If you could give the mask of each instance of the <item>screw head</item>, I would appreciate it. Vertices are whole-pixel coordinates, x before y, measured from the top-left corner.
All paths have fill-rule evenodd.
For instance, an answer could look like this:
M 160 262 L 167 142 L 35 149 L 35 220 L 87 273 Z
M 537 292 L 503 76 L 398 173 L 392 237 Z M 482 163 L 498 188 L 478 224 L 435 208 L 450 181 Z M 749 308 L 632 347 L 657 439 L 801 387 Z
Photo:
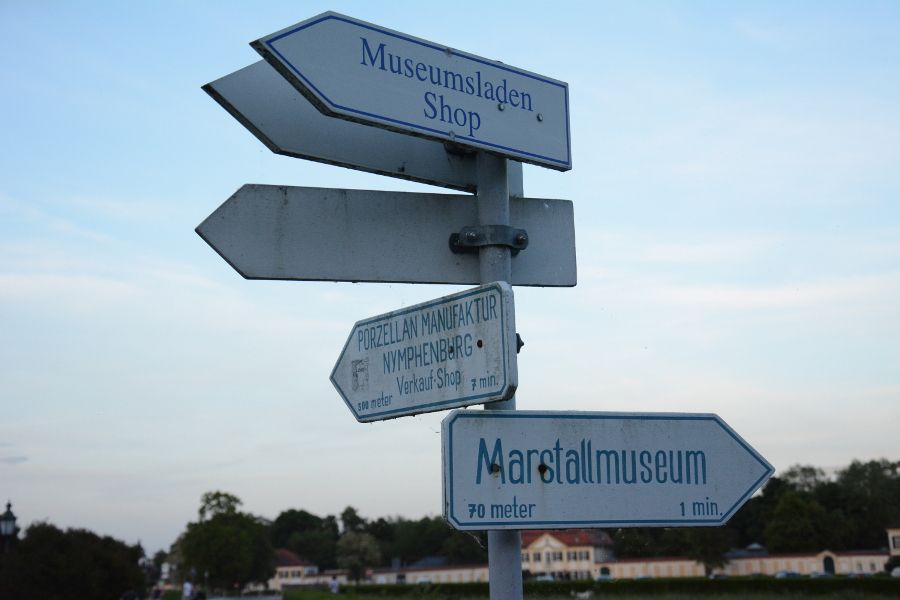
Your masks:
M 477 236 L 476 232 L 472 231 L 468 231 L 465 235 L 466 240 L 471 243 L 471 242 L 475 242 L 477 240 Z
M 524 245 L 528 242 L 528 238 L 526 233 L 518 233 L 515 239 L 515 242 L 519 245 Z
M 498 110 L 500 111 L 504 111 L 505 109 L 505 104 L 501 102 L 502 103 L 498 103 Z
M 544 119 L 542 113 L 538 113 L 536 117 L 537 119 L 537 121 L 542 122 Z

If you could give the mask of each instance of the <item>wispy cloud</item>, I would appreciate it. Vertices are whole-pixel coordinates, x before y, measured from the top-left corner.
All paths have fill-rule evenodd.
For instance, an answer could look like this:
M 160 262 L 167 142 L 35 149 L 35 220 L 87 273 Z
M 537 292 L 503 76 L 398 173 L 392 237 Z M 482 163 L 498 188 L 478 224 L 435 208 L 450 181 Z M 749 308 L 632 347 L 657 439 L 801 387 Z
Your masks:
M 15 456 L 4 456 L 0 457 L 0 463 L 11 465 L 17 465 L 25 462 L 29 459 L 25 456 L 17 455 Z
M 889 299 L 893 304 L 900 295 L 900 271 L 881 275 L 859 277 L 837 278 L 814 282 L 800 282 L 788 285 L 749 287 L 745 286 L 663 286 L 658 289 L 656 297 L 660 303 L 683 304 L 703 308 L 726 309 L 758 309 L 809 308 L 862 303 L 879 303 Z
M 18 200 L 0 192 L 0 214 L 8 224 L 13 219 L 19 219 L 31 225 L 36 225 L 56 234 L 63 234 L 96 242 L 109 242 L 111 237 L 94 229 L 79 225 L 75 220 L 60 216 L 35 205 Z
M 73 302 L 88 305 L 97 302 L 107 303 L 120 301 L 138 293 L 138 289 L 131 284 L 118 280 L 86 275 L 36 274 L 0 274 L 0 299 L 12 300 L 47 301 L 71 306 Z
M 121 221 L 145 223 L 149 220 L 157 220 L 165 216 L 168 212 L 165 208 L 167 204 L 159 201 L 136 198 L 131 196 L 127 199 L 91 196 L 72 196 L 60 200 L 68 207 L 77 209 L 88 213 L 92 216 Z
M 701 241 L 694 243 L 661 243 L 653 244 L 644 248 L 637 258 L 643 262 L 663 264 L 679 264 L 684 265 L 693 264 L 728 263 L 739 262 L 757 258 L 775 246 L 777 241 L 767 238 L 756 239 L 746 238 L 744 239 L 734 239 Z

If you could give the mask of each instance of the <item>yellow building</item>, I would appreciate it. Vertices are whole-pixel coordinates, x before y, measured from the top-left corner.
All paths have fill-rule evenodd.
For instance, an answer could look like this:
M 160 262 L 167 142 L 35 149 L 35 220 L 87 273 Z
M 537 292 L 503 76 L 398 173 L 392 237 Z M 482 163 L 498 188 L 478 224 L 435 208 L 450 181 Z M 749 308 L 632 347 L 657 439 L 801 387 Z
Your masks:
M 822 551 L 817 553 L 769 554 L 764 551 L 755 554 L 730 556 L 725 566 L 714 571 L 716 575 L 733 576 L 751 576 L 755 575 L 776 576 L 781 573 L 803 576 L 828 573 L 838 575 L 873 575 L 884 570 L 889 554 L 885 551 L 848 551 L 842 552 Z M 664 558 L 642 558 L 614 560 L 598 565 L 613 578 L 624 579 L 643 577 L 701 577 L 706 575 L 704 565 L 683 557 L 668 557 Z
M 604 530 L 575 529 L 558 531 L 542 530 L 522 531 L 522 568 L 533 576 L 548 575 L 558 580 L 594 579 L 601 574 L 600 563 L 611 560 L 613 556 L 613 541 Z
M 612 538 L 603 530 L 532 530 L 522 532 L 522 571 L 529 577 L 551 577 L 556 580 L 578 580 L 604 578 L 621 579 L 684 577 L 703 577 L 707 575 L 702 564 L 685 557 L 665 557 L 614 559 Z M 889 550 L 836 552 L 825 550 L 817 553 L 769 554 L 763 547 L 756 545 L 726 554 L 727 564 L 713 573 L 725 576 L 777 576 L 783 574 L 806 576 L 826 573 L 838 575 L 870 575 L 883 571 L 889 558 L 900 555 L 900 526 L 887 529 Z M 488 582 L 488 565 L 423 566 L 373 569 L 367 572 L 363 582 L 378 584 L 408 584 Z M 327 586 L 333 576 L 344 586 L 348 582 L 346 572 L 340 570 L 321 572 L 314 566 L 286 550 L 278 550 L 276 557 L 277 570 L 268 587 L 273 590 L 302 586 Z
M 291 551 L 284 549 L 275 549 L 275 558 L 276 572 L 268 583 L 268 589 L 280 591 L 286 588 L 317 583 L 319 571 L 317 566 L 301 558 Z
M 889 554 L 891 558 L 896 557 L 900 557 L 900 524 L 895 524 L 887 529 L 888 544 Z
M 367 582 L 378 584 L 432 584 L 455 583 L 488 582 L 488 565 L 443 565 L 445 566 L 422 567 L 407 567 L 396 569 L 374 569 L 367 578 Z

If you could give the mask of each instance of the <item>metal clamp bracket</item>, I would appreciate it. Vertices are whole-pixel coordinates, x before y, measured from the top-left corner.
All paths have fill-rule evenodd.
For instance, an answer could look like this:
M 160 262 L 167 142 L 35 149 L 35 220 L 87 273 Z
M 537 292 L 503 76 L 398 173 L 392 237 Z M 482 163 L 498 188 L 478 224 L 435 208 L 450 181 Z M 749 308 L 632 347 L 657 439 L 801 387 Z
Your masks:
M 528 246 L 528 233 L 523 229 L 519 229 L 504 225 L 489 225 L 485 226 L 467 226 L 462 228 L 459 233 L 450 234 L 449 243 L 451 251 L 458 254 L 476 252 L 481 246 L 506 246 L 510 248 L 513 256 Z

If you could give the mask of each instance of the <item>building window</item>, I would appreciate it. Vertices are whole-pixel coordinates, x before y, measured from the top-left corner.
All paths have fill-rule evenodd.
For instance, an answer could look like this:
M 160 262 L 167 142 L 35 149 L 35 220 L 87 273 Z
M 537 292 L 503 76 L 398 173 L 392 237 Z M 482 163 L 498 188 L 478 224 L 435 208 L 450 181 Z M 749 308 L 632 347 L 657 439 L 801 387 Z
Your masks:
M 570 561 L 572 561 L 576 559 L 576 552 L 570 551 L 569 550 L 566 554 L 566 559 Z
M 522 562 L 529 562 L 529 554 L 527 553 L 523 553 L 522 556 Z
M 534 552 L 532 556 L 534 562 L 541 562 L 541 553 L 539 552 Z
M 892 545 L 893 549 L 900 549 L 900 536 L 892 536 Z

